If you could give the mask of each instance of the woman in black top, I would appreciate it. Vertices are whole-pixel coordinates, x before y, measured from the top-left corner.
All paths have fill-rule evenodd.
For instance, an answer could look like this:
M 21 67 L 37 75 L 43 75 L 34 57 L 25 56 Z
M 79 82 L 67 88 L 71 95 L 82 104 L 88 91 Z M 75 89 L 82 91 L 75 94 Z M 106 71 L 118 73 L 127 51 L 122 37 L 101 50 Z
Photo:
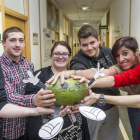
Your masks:
M 71 49 L 69 45 L 66 42 L 62 41 L 58 41 L 60 42 L 56 42 L 51 50 L 51 54 L 50 56 L 52 60 L 52 66 L 49 66 L 41 69 L 35 72 L 34 75 L 36 75 L 40 70 L 41 72 L 41 73 L 38 78 L 39 78 L 41 82 L 46 83 L 47 80 L 51 78 L 54 74 L 57 74 L 62 71 L 66 70 L 67 66 L 68 65 L 71 53 Z M 69 114 L 65 115 L 63 119 L 64 119 L 64 124 L 62 129 L 58 135 L 51 140 L 82 140 L 82 129 L 81 131 L 82 118 L 80 114 L 81 113 L 76 113 L 71 115 Z M 42 116 L 33 117 L 29 117 L 27 118 L 26 131 L 26 139 L 31 140 L 41 140 L 38 135 L 39 130 L 41 127 L 43 125 L 53 118 L 52 117 L 51 115 L 44 115 Z M 26 86 L 26 90 L 25 94 L 35 94 L 41 89 L 29 83 Z

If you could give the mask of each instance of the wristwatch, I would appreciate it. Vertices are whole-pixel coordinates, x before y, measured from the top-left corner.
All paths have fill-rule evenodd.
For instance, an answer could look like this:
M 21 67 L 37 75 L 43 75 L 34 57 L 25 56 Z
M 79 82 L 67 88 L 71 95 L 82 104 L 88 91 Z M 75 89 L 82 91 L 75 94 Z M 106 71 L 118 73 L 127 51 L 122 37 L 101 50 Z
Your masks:
M 104 94 L 101 93 L 99 98 L 98 103 L 97 101 L 98 106 L 105 106 L 106 102 L 105 104 L 104 98 Z

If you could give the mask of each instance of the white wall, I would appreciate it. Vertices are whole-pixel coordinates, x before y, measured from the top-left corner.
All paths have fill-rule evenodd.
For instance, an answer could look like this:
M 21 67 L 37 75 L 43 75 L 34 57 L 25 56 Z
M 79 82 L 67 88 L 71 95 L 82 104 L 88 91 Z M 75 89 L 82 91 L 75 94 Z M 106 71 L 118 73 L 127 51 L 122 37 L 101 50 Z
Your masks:
M 60 30 L 60 40 L 63 40 L 64 42 L 65 38 L 63 33 L 64 33 L 63 27 L 64 29 L 64 25 L 62 24 L 64 24 L 63 19 L 63 14 L 61 10 L 59 10 L 59 21 L 60 27 L 59 25 L 60 29 L 59 32 Z
M 24 14 L 24 0 L 4 0 L 4 5 L 9 8 L 13 10 L 22 14 Z
M 48 62 L 50 65 L 51 63 L 51 61 L 45 62 L 47 61 L 44 62 L 43 58 L 44 60 L 44 56 L 43 53 L 44 55 L 43 48 L 43 28 L 47 28 L 47 18 L 46 14 L 47 16 L 46 10 L 47 10 L 46 6 L 47 6 L 46 0 L 41 0 L 40 3 L 40 17 L 41 31 L 41 45 L 42 59 L 42 67 L 46 67 Z
M 43 35 L 43 28 L 47 28 L 47 12 L 46 14 L 47 9 L 47 5 L 46 0 L 41 0 L 40 3 L 40 25 L 41 27 L 39 27 L 39 14 L 38 4 L 38 0 L 29 0 L 29 4 L 30 20 L 30 32 L 31 48 L 31 60 L 35 66 L 35 70 L 37 70 L 41 68 L 40 65 L 40 60 L 42 63 L 42 67 L 46 67 L 52 64 L 52 63 L 51 59 L 49 59 L 45 61 L 44 60 L 44 56 Z M 39 37 L 38 40 L 39 38 L 39 44 L 37 45 L 33 45 L 32 42 L 32 35 L 33 31 L 34 33 L 38 33 Z M 53 31 L 51 31 L 51 37 L 53 41 L 55 38 L 55 32 Z M 39 28 L 40 28 L 41 32 L 41 36 L 39 33 Z M 40 57 L 40 49 L 42 54 Z M 41 43 L 40 40 L 40 36 L 41 38 Z M 47 53 L 50 54 L 50 53 L 51 52 Z M 41 46 L 41 50 L 40 48 Z M 53 47 L 53 44 L 52 45 Z
M 139 45 L 140 48 L 140 14 L 139 16 L 140 10 L 140 0 L 132 0 L 132 2 L 131 9 L 132 7 L 131 12 L 131 35 L 132 37 L 136 37 L 137 41 Z
M 44 54 L 43 43 L 43 28 L 47 28 L 47 15 L 46 10 L 47 12 L 47 6 L 46 8 L 47 5 L 46 0 L 41 0 L 40 3 L 40 16 L 41 30 L 41 46 L 42 58 L 42 67 L 46 67 L 52 64 L 51 59 L 50 59 L 46 61 L 43 60 L 44 59 L 44 55 L 42 54 Z M 54 32 L 51 32 L 52 38 L 54 38 Z
M 1 23 L 2 19 L 1 10 L 0 12 L 0 28 L 1 40 L 2 38 L 2 21 Z M 0 57 L 2 55 L 3 51 L 3 47 L 1 43 L 0 44 Z
M 106 29 L 101 29 L 101 45 L 105 46 L 106 42 Z M 101 21 L 101 25 L 106 25 L 106 14 L 102 17 Z
M 44 60 L 43 37 L 43 28 L 47 28 L 47 1 L 45 0 L 41 0 L 40 3 L 40 24 L 41 28 L 40 26 L 41 32 L 41 42 L 37 45 L 33 45 L 32 42 L 32 34 L 33 32 L 38 33 L 39 36 L 39 13 L 38 4 L 38 0 L 29 0 L 29 4 L 30 20 L 30 31 L 31 47 L 31 61 L 34 63 L 35 67 L 36 70 L 41 68 L 40 65 L 40 45 L 41 47 L 41 55 L 42 53 L 41 57 L 42 67 L 46 67 L 52 64 L 51 58 L 45 61 Z M 64 40 L 63 29 L 63 14 L 60 9 L 59 12 L 61 13 L 59 14 L 60 20 L 60 40 Z M 51 31 L 51 37 L 53 41 L 55 38 L 55 32 L 53 31 Z M 39 40 L 40 41 L 40 37 Z M 49 52 L 48 54 L 50 54 Z M 53 44 L 52 45 L 53 47 Z
M 123 26 L 123 36 L 129 36 L 129 20 L 130 4 L 130 0 L 115 0 L 111 3 L 110 8 L 110 44 L 111 48 L 113 44 L 112 37 L 112 29 L 113 31 L 116 27 L 124 25 Z
M 38 38 L 38 45 L 33 45 L 33 36 L 32 38 L 33 33 L 38 33 L 38 37 L 40 36 L 39 33 L 39 15 L 38 4 L 38 0 L 29 0 L 29 10 L 30 26 L 30 38 L 31 54 L 31 60 L 33 63 L 35 67 L 35 71 L 36 70 L 40 69 L 40 38 Z
M 51 59 L 47 60 L 48 61 L 43 61 L 44 58 L 43 53 L 44 53 L 43 50 L 43 27 L 47 28 L 47 22 L 46 24 L 47 18 L 47 12 L 46 14 L 47 9 L 46 4 L 47 6 L 46 0 L 41 0 L 40 3 L 40 12 L 41 28 L 41 42 L 42 58 L 42 67 L 45 67 L 51 65 L 52 63 Z M 59 34 L 60 40 L 65 40 L 65 35 L 62 33 L 64 33 L 63 28 L 64 27 L 63 24 L 64 24 L 63 21 L 63 14 L 62 10 L 58 7 L 57 2 L 56 4 L 54 0 L 54 4 L 59 8 L 59 22 L 60 26 L 59 24 L 60 29 L 59 30 Z M 54 41 L 55 39 L 55 32 L 53 31 L 51 31 L 51 37 Z M 69 41 L 68 43 L 70 44 L 70 34 L 68 37 L 68 41 Z M 69 25 L 70 27 L 70 24 Z M 53 47 L 53 44 L 52 45 Z
M 64 33 L 64 28 L 63 30 L 64 26 L 63 17 L 63 13 L 61 9 L 55 1 L 53 0 L 53 2 L 59 10 L 59 32 L 60 30 L 59 34 L 60 40 L 61 40 L 65 41 L 65 37 L 63 33 Z

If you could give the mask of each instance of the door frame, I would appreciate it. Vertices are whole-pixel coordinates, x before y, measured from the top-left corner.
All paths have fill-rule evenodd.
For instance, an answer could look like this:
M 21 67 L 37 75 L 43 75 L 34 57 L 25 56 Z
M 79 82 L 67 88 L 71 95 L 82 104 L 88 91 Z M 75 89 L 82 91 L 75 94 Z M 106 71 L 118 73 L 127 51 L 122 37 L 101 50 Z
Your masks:
M 0 0 L 0 10 L 2 14 L 2 33 L 5 29 L 5 14 L 18 18 L 24 20 L 25 24 L 25 38 L 26 54 L 26 58 L 29 60 L 31 60 L 31 56 L 30 41 L 30 32 L 29 17 L 29 0 L 24 0 L 25 14 L 25 15 L 19 13 L 4 6 L 4 0 Z

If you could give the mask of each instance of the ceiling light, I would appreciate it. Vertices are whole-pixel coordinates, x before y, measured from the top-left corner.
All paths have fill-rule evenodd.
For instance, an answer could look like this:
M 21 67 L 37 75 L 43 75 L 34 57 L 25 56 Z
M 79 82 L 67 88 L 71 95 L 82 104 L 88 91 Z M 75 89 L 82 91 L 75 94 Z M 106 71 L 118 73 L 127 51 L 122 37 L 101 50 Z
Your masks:
M 82 23 L 85 24 L 90 24 L 88 23 Z
M 90 7 L 84 6 L 83 6 L 78 9 L 80 10 L 85 10 L 83 11 L 87 10 L 90 10 Z

